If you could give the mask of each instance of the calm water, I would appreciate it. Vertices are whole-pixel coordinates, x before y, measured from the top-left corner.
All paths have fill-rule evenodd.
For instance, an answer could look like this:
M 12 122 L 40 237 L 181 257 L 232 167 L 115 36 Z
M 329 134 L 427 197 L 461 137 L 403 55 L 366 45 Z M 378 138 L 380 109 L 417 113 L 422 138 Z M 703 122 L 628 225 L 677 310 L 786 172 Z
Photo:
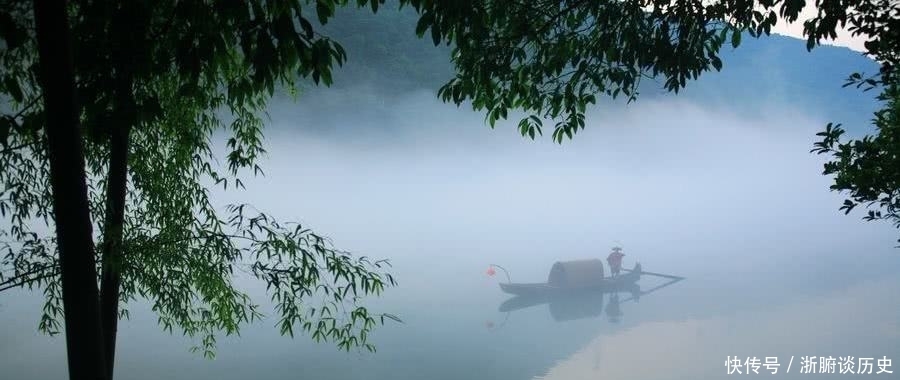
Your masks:
M 321 123 L 351 128 L 343 133 L 308 135 L 290 129 L 294 114 L 276 116 L 266 177 L 254 180 L 246 194 L 222 197 L 222 202 L 241 199 L 284 219 L 301 218 L 334 239 L 341 248 L 392 261 L 400 285 L 369 304 L 373 310 L 398 314 L 405 322 L 381 327 L 372 337 L 378 353 L 340 352 L 331 345 L 280 337 L 271 318 L 245 328 L 241 337 L 221 339 L 217 359 L 210 361 L 188 352 L 190 341 L 163 333 L 145 305 L 131 305 L 132 320 L 121 323 L 116 368 L 120 379 L 568 379 L 671 379 L 726 378 L 726 357 L 778 356 L 783 372 L 794 355 L 791 373 L 755 377 L 798 378 L 801 356 L 846 356 L 900 359 L 900 256 L 893 247 L 897 231 L 886 224 L 865 223 L 836 211 L 842 198 L 827 191 L 828 180 L 820 176 L 821 161 L 807 153 L 819 121 L 796 115 L 775 120 L 750 122 L 688 104 L 645 103 L 631 111 L 603 116 L 603 123 L 566 146 L 521 141 L 511 129 L 487 131 L 480 116 L 437 104 L 428 95 L 399 101 L 405 106 L 358 114 L 333 114 Z M 490 278 L 485 272 L 491 262 L 505 266 L 516 282 L 544 281 L 554 261 L 606 256 L 615 240 L 623 241 L 628 268 L 639 260 L 645 270 L 683 276 L 688 279 L 621 306 L 621 321 L 611 322 L 605 312 L 609 297 L 574 304 L 585 318 L 565 320 L 565 306 L 543 304 L 506 313 L 497 310 L 508 297 L 497 287 L 502 274 Z M 64 340 L 36 333 L 41 296 L 19 292 L 0 296 L 0 366 L 5 379 L 65 378 Z M 387 123 L 400 132 L 391 138 L 369 129 Z M 640 283 L 644 290 L 664 281 L 646 276 Z M 260 295 L 256 284 L 248 291 Z
M 399 288 L 375 306 L 401 314 L 405 323 L 384 327 L 373 337 L 379 349 L 376 354 L 338 352 L 330 346 L 278 337 L 267 320 L 246 330 L 242 338 L 224 340 L 216 360 L 209 361 L 187 353 L 188 343 L 159 332 L 150 317 L 138 311 L 135 320 L 125 323 L 120 336 L 119 375 L 133 379 L 177 378 L 356 379 L 588 379 L 607 378 L 650 379 L 725 378 L 725 356 L 779 356 L 785 369 L 790 356 L 795 356 L 792 372 L 799 371 L 800 356 L 899 357 L 900 313 L 897 303 L 900 280 L 886 269 L 873 270 L 872 276 L 856 274 L 840 279 L 841 284 L 823 290 L 789 277 L 760 273 L 753 279 L 722 280 L 718 274 L 694 272 L 688 279 L 642 297 L 639 302 L 621 303 L 622 318 L 615 324 L 603 313 L 563 321 L 573 309 L 543 304 L 503 314 L 497 309 L 507 298 L 478 266 L 468 273 L 447 276 L 419 271 L 402 277 L 433 282 L 431 287 L 417 289 Z M 2 356 L 7 373 L 14 378 L 48 378 L 64 376 L 61 339 L 49 339 L 32 335 L 33 323 L 14 323 L 3 330 Z M 645 276 L 641 283 L 645 290 L 660 282 Z M 3 306 L 4 323 L 10 316 L 10 305 Z M 598 311 L 590 302 L 575 306 Z M 455 277 L 459 282 L 451 287 L 447 278 Z M 779 372 L 777 378 L 794 378 Z

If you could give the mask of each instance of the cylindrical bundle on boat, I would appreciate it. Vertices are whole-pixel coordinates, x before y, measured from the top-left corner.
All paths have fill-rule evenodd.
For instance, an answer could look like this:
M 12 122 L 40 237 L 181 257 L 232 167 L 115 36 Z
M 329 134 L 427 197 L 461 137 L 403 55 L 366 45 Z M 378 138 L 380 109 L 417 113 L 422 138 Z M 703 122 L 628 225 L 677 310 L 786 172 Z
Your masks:
M 595 286 L 600 284 L 604 277 L 604 268 L 602 260 L 596 259 L 587 259 L 585 260 L 564 261 L 556 262 L 552 267 L 548 279 L 548 284 L 554 286 L 569 288 L 577 288 Z

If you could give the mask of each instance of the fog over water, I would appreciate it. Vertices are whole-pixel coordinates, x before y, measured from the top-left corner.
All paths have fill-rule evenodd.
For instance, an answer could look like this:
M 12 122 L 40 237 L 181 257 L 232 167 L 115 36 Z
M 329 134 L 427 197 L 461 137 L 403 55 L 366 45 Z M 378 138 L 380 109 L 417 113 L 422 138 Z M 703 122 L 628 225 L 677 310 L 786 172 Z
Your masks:
M 439 102 L 429 90 L 385 97 L 365 86 L 348 90 L 316 91 L 301 96 L 298 103 L 278 100 L 271 105 L 264 176 L 247 181 L 247 192 L 217 193 L 217 203 L 246 202 L 283 220 L 298 220 L 333 239 L 336 246 L 369 257 L 390 259 L 399 285 L 367 303 L 374 311 L 398 314 L 405 322 L 380 327 L 372 337 L 378 353 L 340 352 L 332 345 L 279 337 L 272 318 L 245 328 L 239 338 L 222 338 L 215 361 L 187 352 L 191 342 L 162 332 L 146 305 L 131 305 L 133 319 L 120 325 L 116 373 L 122 379 L 533 379 L 685 379 L 726 377 L 725 356 L 779 356 L 785 368 L 791 355 L 796 357 L 788 379 L 798 370 L 799 356 L 899 357 L 900 323 L 897 230 L 888 224 L 862 222 L 858 211 L 846 216 L 838 210 L 843 196 L 829 191 L 830 179 L 821 175 L 823 159 L 808 152 L 826 120 L 789 104 L 761 107 L 756 117 L 674 96 L 603 105 L 588 113 L 586 130 L 559 146 L 546 137 L 533 141 L 519 136 L 512 121 L 488 129 L 481 114 Z M 614 324 L 605 315 L 559 322 L 546 304 L 502 314 L 497 307 L 508 298 L 496 285 L 506 277 L 485 275 L 489 264 L 502 264 L 515 282 L 544 282 L 554 261 L 605 257 L 616 242 L 624 246 L 626 268 L 639 261 L 645 270 L 679 275 L 688 279 L 621 306 L 624 316 Z M 38 293 L 15 292 L 0 296 L 0 366 L 9 379 L 65 377 L 64 340 L 40 335 L 36 330 L 42 299 Z M 663 281 L 647 276 L 639 281 L 645 290 Z M 262 295 L 257 283 L 247 285 L 252 293 Z

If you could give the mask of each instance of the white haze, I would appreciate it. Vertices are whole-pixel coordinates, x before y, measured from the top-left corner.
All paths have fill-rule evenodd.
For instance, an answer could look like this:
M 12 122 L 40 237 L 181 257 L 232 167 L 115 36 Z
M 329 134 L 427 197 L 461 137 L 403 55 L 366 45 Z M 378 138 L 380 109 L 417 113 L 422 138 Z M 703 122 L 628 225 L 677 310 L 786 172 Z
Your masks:
M 505 262 L 602 255 L 615 240 L 649 264 L 693 268 L 708 262 L 734 261 L 739 271 L 778 262 L 809 260 L 820 261 L 839 260 L 849 252 L 857 258 L 891 256 L 897 232 L 885 223 L 861 223 L 859 210 L 846 217 L 837 210 L 844 197 L 828 190 L 831 180 L 821 175 L 824 158 L 808 153 L 825 121 L 786 105 L 780 109 L 760 109 L 758 119 L 749 120 L 730 115 L 727 109 L 709 109 L 671 97 L 660 101 L 642 101 L 627 107 L 615 103 L 588 115 L 588 128 L 560 146 L 544 138 L 534 142 L 519 136 L 511 123 L 489 130 L 481 115 L 438 102 L 431 93 L 423 92 L 396 99 L 376 114 L 351 101 L 346 110 L 312 101 L 298 111 L 272 114 L 274 128 L 269 134 L 270 160 L 265 163 L 266 177 L 255 181 L 248 192 L 228 200 L 250 199 L 256 206 L 285 218 L 299 218 L 331 236 L 344 247 L 370 255 L 423 265 L 430 263 L 467 268 L 470 260 Z M 328 121 L 338 127 L 330 133 L 303 134 L 307 116 L 318 110 L 339 112 Z
M 844 197 L 829 191 L 830 179 L 821 175 L 823 159 L 809 153 L 817 131 L 828 121 L 785 104 L 778 108 L 761 108 L 757 119 L 735 116 L 726 108 L 710 108 L 672 96 L 628 105 L 608 104 L 589 113 L 586 130 L 560 146 L 549 141 L 550 129 L 537 142 L 520 137 L 511 122 L 489 130 L 480 114 L 439 102 L 431 92 L 417 92 L 385 100 L 363 88 L 354 91 L 314 92 L 301 97 L 299 103 L 277 102 L 270 111 L 272 122 L 267 132 L 268 155 L 262 165 L 267 175 L 247 181 L 247 192 L 219 194 L 219 203 L 247 202 L 284 220 L 298 220 L 333 239 L 338 247 L 363 255 L 391 260 L 400 285 L 372 304 L 380 310 L 407 316 L 408 324 L 385 328 L 401 337 L 387 339 L 386 349 L 365 360 L 402 364 L 404 337 L 431 336 L 452 340 L 459 326 L 480 322 L 481 310 L 440 321 L 415 320 L 417 313 L 482 309 L 491 314 L 502 299 L 494 279 L 483 275 L 489 263 L 500 264 L 510 270 L 513 281 L 543 281 L 553 261 L 604 256 L 616 241 L 625 246 L 626 266 L 640 260 L 646 270 L 678 274 L 689 278 L 657 302 L 669 312 L 640 316 L 647 321 L 694 317 L 702 320 L 770 303 L 789 304 L 807 295 L 825 295 L 871 279 L 889 276 L 897 269 L 896 230 L 886 223 L 864 223 L 858 210 L 847 217 L 837 210 Z M 336 371 L 349 378 L 367 378 L 370 373 L 329 365 L 330 346 L 298 356 L 294 351 L 307 342 L 277 338 L 270 319 L 246 331 L 243 337 L 224 341 L 219 360 L 210 363 L 187 353 L 188 343 L 159 332 L 152 315 L 139 305 L 134 321 L 122 323 L 117 373 L 124 378 L 189 378 L 244 374 L 274 379 L 284 365 L 252 371 L 253 365 L 268 366 L 284 357 L 310 374 Z M 40 295 L 17 293 L 0 299 L 0 366 L 17 375 L 43 378 L 65 374 L 63 340 L 40 337 L 36 332 Z M 700 360 L 696 365 L 717 365 L 725 356 Z M 347 356 L 351 364 L 363 359 L 354 354 Z

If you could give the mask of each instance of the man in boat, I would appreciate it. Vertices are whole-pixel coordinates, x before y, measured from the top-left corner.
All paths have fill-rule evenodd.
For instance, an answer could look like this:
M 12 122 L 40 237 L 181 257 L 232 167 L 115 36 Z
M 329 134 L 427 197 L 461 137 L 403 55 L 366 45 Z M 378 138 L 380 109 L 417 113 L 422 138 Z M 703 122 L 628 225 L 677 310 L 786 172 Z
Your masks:
M 618 246 L 612 247 L 612 253 L 607 257 L 607 261 L 610 267 L 611 275 L 613 276 L 617 276 L 621 270 L 622 266 L 622 260 L 625 255 L 621 252 L 622 248 Z

